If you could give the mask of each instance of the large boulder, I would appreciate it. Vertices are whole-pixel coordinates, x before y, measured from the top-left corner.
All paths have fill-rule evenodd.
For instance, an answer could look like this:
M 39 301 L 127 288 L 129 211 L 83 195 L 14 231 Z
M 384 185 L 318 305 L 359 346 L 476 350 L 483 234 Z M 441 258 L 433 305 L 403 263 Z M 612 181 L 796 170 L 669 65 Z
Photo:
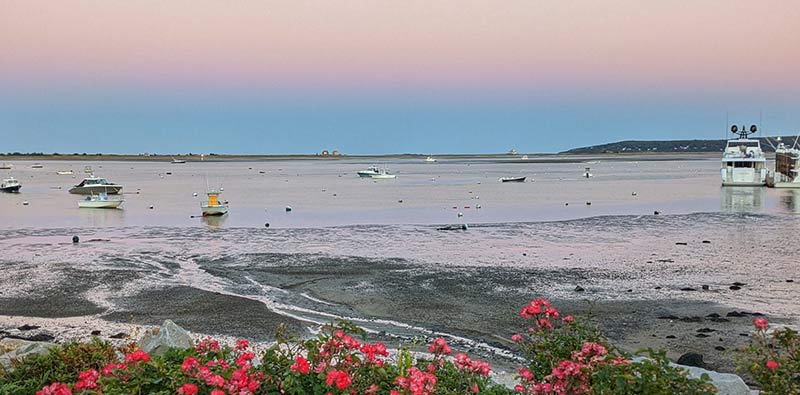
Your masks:
M 151 355 L 163 355 L 168 349 L 173 348 L 185 349 L 194 347 L 194 343 L 190 333 L 170 320 L 165 320 L 161 327 L 157 327 L 147 331 L 138 342 L 139 348 Z
M 708 374 L 712 381 L 714 386 L 718 389 L 717 395 L 751 395 L 751 391 L 742 378 L 734 374 L 716 372 L 697 367 L 678 365 L 677 366 L 686 370 L 691 378 L 699 378 L 704 374 Z
M 20 360 L 33 355 L 43 355 L 49 353 L 50 349 L 57 346 L 55 343 L 39 342 L 17 339 L 3 338 L 5 339 L 0 340 L 0 366 L 6 369 L 10 368 L 13 360 Z

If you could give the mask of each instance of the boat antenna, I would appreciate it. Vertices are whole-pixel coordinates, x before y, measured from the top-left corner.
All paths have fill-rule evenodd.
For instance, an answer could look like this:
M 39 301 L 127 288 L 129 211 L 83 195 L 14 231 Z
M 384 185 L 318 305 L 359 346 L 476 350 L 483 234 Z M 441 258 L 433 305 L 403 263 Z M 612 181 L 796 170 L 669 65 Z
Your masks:
M 798 140 L 799 138 L 800 140 L 800 134 L 798 134 L 792 147 L 793 149 L 797 146 Z

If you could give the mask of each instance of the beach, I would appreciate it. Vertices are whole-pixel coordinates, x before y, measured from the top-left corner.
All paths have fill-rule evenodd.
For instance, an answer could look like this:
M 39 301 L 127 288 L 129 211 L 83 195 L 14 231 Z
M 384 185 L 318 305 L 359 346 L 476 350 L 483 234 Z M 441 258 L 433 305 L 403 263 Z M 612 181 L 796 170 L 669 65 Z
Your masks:
M 19 162 L 13 173 L 23 184 L 22 194 L 1 195 L 0 257 L 0 330 L 16 334 L 22 324 L 38 325 L 61 341 L 89 338 L 92 330 L 100 330 L 103 337 L 170 319 L 194 333 L 271 341 L 278 323 L 286 323 L 291 331 L 308 335 L 315 325 L 339 318 L 350 319 L 391 344 L 443 335 L 457 347 L 490 358 L 499 366 L 514 366 L 512 334 L 528 329 L 518 310 L 532 298 L 547 297 L 563 312 L 592 319 L 616 346 L 630 352 L 649 347 L 666 349 L 673 359 L 688 351 L 701 353 L 711 368 L 733 371 L 732 351 L 746 344 L 755 314 L 762 314 L 778 324 L 796 325 L 800 316 L 794 303 L 800 295 L 797 270 L 790 260 L 800 204 L 793 191 L 719 187 L 718 159 L 694 156 L 679 160 L 637 161 L 589 158 L 582 162 L 527 163 L 463 160 L 425 164 L 416 159 L 395 159 L 385 164 L 399 178 L 380 182 L 358 178 L 354 173 L 372 164 L 362 160 L 186 163 L 174 165 L 162 162 L 42 162 L 44 169 L 30 169 L 28 162 Z M 90 164 L 98 175 L 125 185 L 123 210 L 80 210 L 66 190 L 83 176 L 77 171 Z M 224 189 L 222 199 L 230 201 L 230 214 L 220 219 L 197 218 L 200 202 L 208 187 Z M 500 176 L 529 176 L 529 183 L 499 183 Z M 74 167 L 75 177 L 55 175 L 55 171 Z M 444 226 L 468 224 L 468 230 L 438 230 Z M 591 167 L 594 178 L 582 179 L 583 168 Z

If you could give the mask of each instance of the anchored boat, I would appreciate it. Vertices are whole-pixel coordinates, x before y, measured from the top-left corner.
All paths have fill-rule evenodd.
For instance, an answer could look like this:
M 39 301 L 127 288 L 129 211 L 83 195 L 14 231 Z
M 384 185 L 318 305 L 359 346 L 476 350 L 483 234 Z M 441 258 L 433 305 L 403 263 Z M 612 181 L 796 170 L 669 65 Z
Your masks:
M 369 178 L 380 173 L 380 169 L 376 166 L 373 165 L 364 170 L 358 171 L 357 174 L 360 177 L 365 178 Z
M 500 181 L 505 183 L 506 182 L 525 182 L 525 181 L 527 177 L 523 176 L 524 177 L 504 177 L 500 178 Z
M 78 206 L 81 208 L 105 208 L 116 209 L 123 203 L 123 199 L 120 198 L 116 199 L 110 199 L 107 193 L 101 193 L 99 194 L 93 194 L 78 202 Z
M 776 148 L 775 170 L 768 181 L 768 185 L 777 188 L 800 188 L 800 175 L 797 173 L 800 172 L 800 149 L 796 149 L 797 143 L 797 138 L 794 145 L 790 148 L 783 143 L 781 141 Z
M 15 193 L 19 192 L 21 185 L 18 180 L 13 177 L 8 178 L 3 180 L 0 184 L 0 191 L 4 192 Z
M 86 178 L 69 190 L 69 193 L 89 195 L 102 193 L 111 194 L 118 194 L 123 189 L 123 185 L 114 184 L 103 178 L 91 176 Z
M 201 203 L 202 215 L 205 216 L 218 216 L 225 215 L 228 211 L 228 206 L 227 202 L 220 202 L 219 197 L 220 191 L 212 190 L 207 193 L 208 199 L 206 203 Z
M 757 129 L 756 125 L 751 125 L 749 132 L 743 125 L 741 131 L 736 124 L 731 127 L 731 132 L 739 135 L 739 139 L 729 140 L 723 153 L 721 175 L 723 186 L 764 186 L 766 182 L 767 171 L 766 166 L 766 157 L 760 146 L 760 141 L 756 139 L 748 139 L 748 135 L 756 133 Z

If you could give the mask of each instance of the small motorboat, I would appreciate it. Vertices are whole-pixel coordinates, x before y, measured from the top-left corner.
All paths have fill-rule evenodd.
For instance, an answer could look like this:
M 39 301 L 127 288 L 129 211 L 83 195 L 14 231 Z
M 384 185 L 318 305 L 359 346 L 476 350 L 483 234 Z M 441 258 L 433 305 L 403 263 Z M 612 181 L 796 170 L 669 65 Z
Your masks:
M 3 180 L 0 184 L 0 191 L 5 192 L 12 193 L 16 193 L 20 191 L 21 185 L 18 180 L 13 177 L 8 178 Z
M 173 157 L 171 163 L 174 164 L 185 164 L 186 162 L 186 160 L 181 159 L 177 159 Z
M 523 176 L 521 177 L 504 177 L 500 178 L 500 181 L 505 183 L 506 182 L 525 182 L 525 181 L 527 177 Z
M 72 175 L 75 173 L 71 170 L 67 170 L 65 171 L 57 171 L 56 173 L 59 175 Z
M 370 178 L 375 179 L 395 179 L 396 175 L 389 173 L 387 169 L 383 168 L 384 169 L 379 169 L 377 174 L 374 174 L 370 176 Z
M 43 167 L 43 165 L 38 163 L 31 165 L 31 168 L 36 169 L 44 168 Z
M 91 176 L 86 178 L 69 190 L 69 193 L 76 194 L 81 194 L 88 195 L 101 193 L 110 194 L 116 194 L 120 193 L 124 186 L 109 182 L 105 179 Z
M 218 216 L 225 215 L 228 211 L 228 206 L 227 202 L 219 202 L 219 195 L 220 193 L 214 190 L 207 193 L 208 199 L 206 203 L 201 203 L 202 216 Z
M 376 166 L 371 166 L 367 168 L 367 169 L 356 172 L 358 176 L 364 178 L 369 178 L 380 173 L 380 169 Z
M 116 209 L 123 203 L 123 199 L 110 199 L 106 193 L 101 193 L 99 194 L 93 194 L 78 202 L 78 206 L 81 208 L 105 208 Z
M 583 175 L 584 178 L 589 178 L 593 177 L 593 175 L 590 171 L 590 168 L 588 167 L 586 167 L 584 172 Z
M 424 163 L 436 163 L 437 161 L 437 159 L 436 159 L 431 156 L 427 156 L 424 160 Z
M 5 170 L 9 170 L 13 168 L 13 165 L 9 163 L 4 163 L 0 164 L 0 169 Z

